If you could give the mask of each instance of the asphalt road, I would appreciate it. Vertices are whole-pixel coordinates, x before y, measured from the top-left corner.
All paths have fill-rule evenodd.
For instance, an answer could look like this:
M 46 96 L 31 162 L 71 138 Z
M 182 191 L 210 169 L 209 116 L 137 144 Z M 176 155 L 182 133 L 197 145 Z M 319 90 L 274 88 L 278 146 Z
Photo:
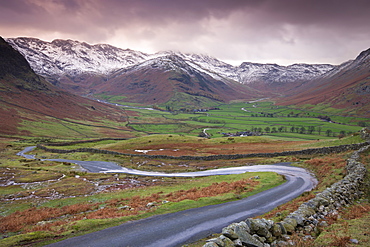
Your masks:
M 152 247 L 180 246 L 205 237 L 213 233 L 221 232 L 222 228 L 233 222 L 238 222 L 247 218 L 256 216 L 269 211 L 279 205 L 289 201 L 306 191 L 310 190 L 316 185 L 317 181 L 304 169 L 287 165 L 287 163 L 283 163 L 272 165 L 261 165 L 219 169 L 189 173 L 157 173 L 147 172 L 123 168 L 113 163 L 96 161 L 90 162 L 85 161 L 59 160 L 54 161 L 67 161 L 73 163 L 79 164 L 92 172 L 120 172 L 140 175 L 155 176 L 202 176 L 226 174 L 232 174 L 256 171 L 272 171 L 286 176 L 287 182 L 279 186 L 244 199 L 227 203 L 186 210 L 179 212 L 156 216 L 136 221 L 129 222 L 113 227 L 96 232 L 68 239 L 49 245 L 51 247 L 65 247 L 84 246 L 97 247 L 108 246 L 112 247 L 116 246 L 129 247 Z M 26 151 L 30 151 L 30 148 L 17 154 L 24 156 Z
M 72 238 L 49 245 L 51 247 L 61 247 L 84 246 L 96 247 L 109 246 L 139 247 L 178 246 L 198 240 L 207 236 L 213 233 L 221 232 L 222 228 L 233 222 L 238 222 L 247 218 L 259 215 L 269 211 L 281 204 L 289 201 L 298 196 L 307 189 L 305 181 L 301 178 L 287 175 L 287 182 L 279 186 L 244 199 L 227 203 L 192 209 L 174 213 L 156 216 L 141 220 L 126 223 L 100 231 Z

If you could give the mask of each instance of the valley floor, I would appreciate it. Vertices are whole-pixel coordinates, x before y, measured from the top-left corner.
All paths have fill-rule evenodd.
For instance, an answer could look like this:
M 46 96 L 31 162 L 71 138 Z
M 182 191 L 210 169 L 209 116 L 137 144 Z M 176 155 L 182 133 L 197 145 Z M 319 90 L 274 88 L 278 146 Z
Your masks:
M 154 178 L 130 175 L 98 174 L 86 173 L 73 164 L 24 159 L 14 155 L 26 146 L 32 145 L 31 141 L 23 141 L 5 138 L 0 140 L 1 154 L 0 159 L 2 176 L 1 199 L 2 203 L 1 210 L 2 220 L 0 226 L 3 238 L 0 242 L 5 246 L 17 245 L 17 243 L 23 242 L 38 246 L 64 236 L 73 236 L 119 224 L 124 221 L 136 219 L 166 212 L 170 212 L 238 199 L 277 185 L 282 182 L 281 177 L 268 173 L 221 176 L 210 178 Z M 314 191 L 287 204 L 287 208 L 279 207 L 270 214 L 284 216 L 296 207 L 306 197 L 314 194 L 343 177 L 346 153 L 320 157 L 308 156 L 280 157 L 269 159 L 258 158 L 229 161 L 195 162 L 175 162 L 163 160 L 146 161 L 138 158 L 127 158 L 81 153 L 73 153 L 65 156 L 90 160 L 103 158 L 123 164 L 127 164 L 134 168 L 156 171 L 193 171 L 226 166 L 239 166 L 244 164 L 269 163 L 279 161 L 295 161 L 313 171 L 319 180 L 319 185 Z M 113 150 L 127 150 L 135 147 L 140 150 L 147 150 L 149 138 L 156 140 L 154 135 L 141 139 L 122 141 L 104 141 L 87 144 L 76 144 L 69 147 L 73 149 L 83 146 L 105 148 L 109 147 Z M 203 140 L 200 142 L 217 142 L 206 147 L 204 152 L 198 144 L 198 139 L 189 138 L 185 141 L 193 144 L 200 153 L 209 153 L 208 147 L 214 150 L 224 145 L 229 148 L 246 141 L 245 137 L 236 137 L 232 139 L 222 139 L 229 144 L 220 143 L 220 139 Z M 282 142 L 274 141 L 262 143 L 251 138 L 257 142 L 243 145 L 251 149 L 256 146 L 263 150 L 264 144 L 277 144 Z M 226 186 L 219 194 L 207 195 L 215 182 L 218 187 L 222 185 Z M 60 157 L 64 155 L 49 154 L 39 149 L 32 152 L 40 157 Z M 156 141 L 179 138 L 181 144 L 185 137 L 173 135 L 161 137 Z M 361 205 L 365 210 L 359 220 L 368 215 L 366 203 Z M 185 201 L 174 202 L 174 198 L 184 194 Z M 259 180 L 248 180 L 249 177 L 260 176 Z M 303 142 L 301 146 L 312 145 L 312 142 Z M 368 162 L 369 154 L 365 154 L 363 158 Z M 176 196 L 169 200 L 171 194 Z M 348 143 L 345 138 L 342 143 Z M 6 219 L 11 220 L 6 225 Z M 246 180 L 251 184 L 245 185 Z M 266 150 L 271 150 L 268 145 Z M 230 190 L 226 187 L 235 188 Z

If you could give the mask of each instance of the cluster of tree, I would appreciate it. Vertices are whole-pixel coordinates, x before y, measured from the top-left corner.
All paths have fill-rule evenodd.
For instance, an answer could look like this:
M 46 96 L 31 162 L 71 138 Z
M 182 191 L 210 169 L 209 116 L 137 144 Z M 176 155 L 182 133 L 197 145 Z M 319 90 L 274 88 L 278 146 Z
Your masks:
M 252 112 L 251 117 L 307 117 L 311 115 L 308 113 L 304 113 L 299 114 L 299 113 L 290 112 L 290 113 L 286 115 L 274 113 L 259 112 L 257 113 L 253 113 Z M 324 121 L 331 122 L 331 118 L 329 116 L 325 115 L 319 115 L 316 117 Z M 313 117 L 315 116 L 310 116 Z
M 209 119 L 200 118 L 194 117 L 189 118 L 193 121 L 195 121 L 207 123 L 221 124 L 225 124 L 226 122 L 225 120 L 221 120 Z
M 370 124 L 362 121 L 358 123 L 359 126 L 364 127 L 369 127 L 370 125 Z
M 168 105 L 165 106 L 166 110 L 166 111 L 171 112 L 180 112 L 189 113 L 204 112 L 208 112 L 210 110 L 220 110 L 220 108 L 216 107 L 207 108 L 206 110 L 206 108 L 194 109 L 183 108 L 175 109 L 175 107 Z
M 305 127 L 303 126 L 294 126 L 286 127 L 288 126 L 270 127 L 268 126 L 264 128 L 258 127 L 252 127 L 252 132 L 256 132 L 263 133 L 261 132 L 270 133 L 280 133 L 285 132 L 304 134 L 313 134 L 315 131 L 320 136 L 322 132 L 325 133 L 327 137 L 328 136 L 335 136 L 335 132 L 331 131 L 333 130 L 328 129 L 324 132 L 323 131 L 321 126 L 316 126 L 318 127 L 312 126 Z M 340 131 L 338 136 L 341 137 L 345 137 L 346 133 L 345 131 Z M 352 132 L 348 132 L 347 134 L 349 134 Z
M 166 111 L 171 112 L 175 111 L 174 110 L 174 108 L 172 106 L 166 105 Z
M 299 116 L 304 117 L 302 114 L 294 113 L 295 112 L 290 112 L 290 113 L 286 115 L 280 114 L 280 115 L 276 113 L 272 113 L 258 112 L 259 113 L 251 114 L 251 117 L 301 117 Z M 306 113 L 305 115 L 309 116 L 309 113 Z
M 273 117 L 276 115 L 273 113 L 269 113 L 259 112 L 261 113 L 251 114 L 251 117 Z

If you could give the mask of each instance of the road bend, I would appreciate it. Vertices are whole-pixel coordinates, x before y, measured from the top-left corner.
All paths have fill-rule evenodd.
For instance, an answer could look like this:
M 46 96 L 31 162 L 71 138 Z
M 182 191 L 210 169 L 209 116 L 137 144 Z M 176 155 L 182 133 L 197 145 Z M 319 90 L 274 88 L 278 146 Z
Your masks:
M 79 164 L 91 172 L 118 173 L 124 173 L 149 176 L 174 176 L 187 177 L 234 174 L 248 172 L 268 171 L 277 173 L 285 176 L 286 180 L 284 184 L 240 200 L 225 203 L 186 210 L 179 212 L 159 215 L 135 221 L 127 222 L 120 225 L 95 232 L 67 239 L 48 245 L 50 247 L 71 247 L 79 246 L 100 247 L 104 246 L 117 247 L 167 247 L 180 246 L 184 244 L 193 242 L 200 239 L 208 236 L 213 233 L 217 233 L 221 232 L 222 228 L 234 222 L 238 222 L 270 211 L 277 206 L 287 202 L 295 198 L 304 192 L 310 190 L 316 186 L 317 182 L 305 169 L 291 166 L 287 163 L 280 163 L 272 165 L 262 165 L 238 167 L 226 168 L 186 173 L 168 173 L 148 172 L 125 168 L 109 162 L 93 161 L 57 160 L 53 159 L 53 161 L 69 162 Z M 17 154 L 29 158 L 35 158 L 35 156 L 25 155 L 33 149 L 29 147 Z

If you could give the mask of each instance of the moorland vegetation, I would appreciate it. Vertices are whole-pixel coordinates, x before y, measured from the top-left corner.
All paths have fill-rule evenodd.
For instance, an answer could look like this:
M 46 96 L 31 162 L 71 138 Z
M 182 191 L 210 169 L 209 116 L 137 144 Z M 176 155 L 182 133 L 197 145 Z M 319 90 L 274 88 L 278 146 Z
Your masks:
M 182 155 L 202 155 L 273 152 L 358 143 L 363 141 L 358 134 L 360 127 L 357 123 L 364 119 L 331 115 L 332 123 L 319 118 L 320 112 L 316 113 L 305 110 L 275 108 L 269 103 L 260 102 L 258 106 L 245 103 L 236 103 L 228 105 L 220 105 L 218 110 L 212 110 L 202 113 L 177 113 L 138 109 L 126 124 L 137 134 L 137 138 L 107 139 L 98 139 L 66 135 L 63 139 L 52 135 L 52 130 L 46 135 L 37 137 L 5 137 L 1 139 L 1 170 L 3 174 L 1 192 L 1 219 L 2 245 L 9 246 L 25 243 L 36 246 L 116 225 L 126 221 L 196 207 L 239 199 L 283 183 L 283 177 L 273 173 L 256 173 L 198 178 L 156 178 L 118 174 L 99 174 L 89 173 L 74 164 L 35 160 L 28 160 L 15 155 L 25 147 L 40 143 L 58 149 L 96 148 L 129 153 L 138 153 L 145 151 L 149 154 Z M 30 153 L 40 158 L 63 158 L 85 160 L 98 160 L 113 161 L 125 167 L 153 171 L 177 172 L 192 171 L 221 167 L 282 162 L 293 162 L 312 171 L 319 180 L 319 184 L 315 190 L 279 207 L 270 213 L 271 217 L 282 217 L 293 211 L 304 201 L 309 199 L 344 176 L 345 159 L 351 152 L 323 155 L 302 155 L 267 158 L 249 158 L 233 160 L 212 161 L 152 159 L 137 157 L 84 153 L 55 154 L 36 149 Z M 260 136 L 223 137 L 223 132 L 235 132 L 267 127 L 274 128 L 278 131 L 262 131 Z M 308 127 L 313 125 L 315 131 L 302 133 L 298 130 L 289 131 L 288 126 Z M 211 135 L 207 138 L 197 136 L 204 128 Z M 212 123 L 200 119 L 220 119 L 223 123 Z M 369 208 L 366 201 L 357 207 Z M 362 221 L 367 214 L 366 209 L 359 219 Z M 168 130 L 168 123 L 173 123 L 174 129 Z M 287 131 L 279 131 L 279 126 L 287 127 Z M 273 116 L 264 116 L 260 112 L 267 112 Z M 294 111 L 294 116 L 283 116 Z M 146 126 L 146 129 L 140 129 L 136 126 Z M 49 145 L 60 142 L 61 146 Z M 330 136 L 324 132 L 331 129 Z M 182 126 L 191 126 L 190 131 Z M 261 178 L 257 180 L 250 179 L 256 176 Z M 367 159 L 368 153 L 362 159 Z

